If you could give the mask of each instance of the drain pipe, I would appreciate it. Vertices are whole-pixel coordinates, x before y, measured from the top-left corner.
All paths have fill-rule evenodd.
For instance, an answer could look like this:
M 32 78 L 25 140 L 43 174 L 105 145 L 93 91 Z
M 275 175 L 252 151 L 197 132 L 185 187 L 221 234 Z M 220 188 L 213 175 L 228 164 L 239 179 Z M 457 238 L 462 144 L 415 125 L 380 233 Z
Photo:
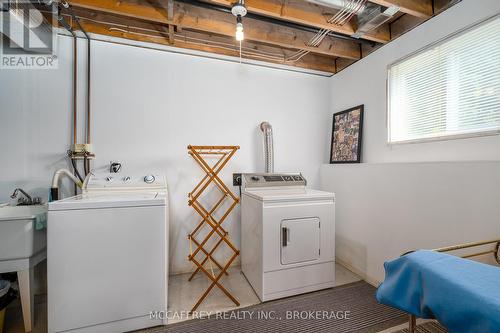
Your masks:
M 88 34 L 81 24 L 78 18 L 74 13 L 72 8 L 66 0 L 62 0 L 61 5 L 66 9 L 67 9 L 73 20 L 77 24 L 78 28 L 84 35 L 87 40 L 87 75 L 86 82 L 87 86 L 86 107 L 87 114 L 86 117 L 86 132 L 84 149 L 83 153 L 84 167 L 84 173 L 86 177 L 90 171 L 90 161 L 94 156 L 91 150 L 91 107 L 91 64 L 91 40 Z
M 81 25 L 79 20 L 72 12 L 72 16 L 76 19 L 76 23 L 85 36 L 87 40 L 87 99 L 86 103 L 87 111 L 86 137 L 86 146 L 91 148 L 91 105 L 90 107 L 91 101 L 91 40 L 89 36 L 86 32 Z M 84 171 L 86 176 L 90 171 L 90 163 L 89 154 L 87 150 L 84 155 Z
M 73 75 L 73 148 L 76 147 L 78 138 L 77 113 L 77 96 L 78 50 L 78 42 L 77 35 L 73 29 L 73 27 L 69 25 L 61 14 L 61 6 L 70 12 L 71 16 L 85 36 L 88 42 L 87 56 L 87 126 L 86 141 L 90 143 L 90 38 L 85 30 L 84 30 L 69 4 L 66 0 L 62 0 L 57 7 L 58 13 L 58 21 L 64 28 L 70 32 L 73 37 L 73 50 L 74 54 Z M 52 200 L 59 200 L 59 195 L 58 184 L 61 176 L 65 175 L 71 179 L 75 184 L 75 195 L 76 193 L 76 187 L 82 187 L 82 178 L 77 168 L 75 158 L 76 158 L 75 151 L 69 151 L 68 154 L 72 164 L 75 174 L 66 169 L 60 169 L 55 172 L 53 177 L 51 190 L 50 191 Z M 89 152 L 84 150 L 84 162 L 85 176 L 89 173 L 90 168 L 89 157 L 94 156 Z M 49 0 L 44 0 L 44 2 L 47 6 L 52 5 L 53 1 Z
M 273 137 L 272 126 L 267 122 L 262 122 L 260 125 L 260 129 L 262 130 L 264 139 L 264 147 L 265 169 L 265 173 L 274 173 L 274 156 Z
M 59 169 L 54 173 L 52 181 L 52 186 L 50 192 L 51 196 L 51 200 L 54 201 L 59 200 L 59 183 L 61 176 L 65 175 L 66 176 L 72 180 L 77 186 L 81 188 L 83 184 L 82 183 L 76 176 L 74 176 L 72 172 L 66 169 Z
M 73 38 L 73 55 L 74 57 L 73 62 L 73 145 L 76 145 L 77 141 L 77 64 L 78 60 L 77 43 L 77 36 L 72 27 L 69 25 L 61 14 L 61 9 L 58 5 L 57 9 L 58 13 L 57 17 L 59 24 L 65 28 L 69 32 L 70 32 Z M 48 5 L 52 5 L 52 2 L 49 2 Z
M 78 87 L 77 83 L 78 79 L 78 38 L 74 30 L 66 21 L 61 13 L 61 6 L 57 6 L 57 17 L 59 24 L 65 28 L 69 32 L 70 32 L 73 38 L 73 88 L 72 86 L 73 92 L 73 143 L 72 147 L 75 147 L 77 145 L 78 135 L 78 116 L 77 118 Z M 77 167 L 75 157 L 70 149 L 68 152 L 68 157 L 70 160 L 74 171 L 74 175 L 78 176 L 79 180 L 83 181 Z M 53 2 L 49 0 L 44 2 L 47 6 L 51 6 Z M 74 194 L 77 195 L 77 187 L 75 183 L 74 190 Z
M 91 98 L 90 94 L 91 88 L 91 40 L 89 36 L 82 26 L 78 18 L 74 15 L 71 10 L 71 14 L 75 21 L 87 40 L 87 98 L 86 102 L 87 112 L 86 137 L 86 143 L 91 145 L 91 106 L 90 108 Z

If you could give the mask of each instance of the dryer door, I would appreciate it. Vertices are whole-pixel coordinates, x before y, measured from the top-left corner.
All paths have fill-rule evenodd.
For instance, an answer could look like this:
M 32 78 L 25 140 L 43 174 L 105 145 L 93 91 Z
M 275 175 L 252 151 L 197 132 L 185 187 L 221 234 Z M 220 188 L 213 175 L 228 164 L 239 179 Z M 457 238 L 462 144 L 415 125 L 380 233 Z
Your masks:
M 320 222 L 319 218 L 301 218 L 299 219 L 286 219 L 281 221 L 281 264 L 285 265 L 316 260 L 320 258 Z

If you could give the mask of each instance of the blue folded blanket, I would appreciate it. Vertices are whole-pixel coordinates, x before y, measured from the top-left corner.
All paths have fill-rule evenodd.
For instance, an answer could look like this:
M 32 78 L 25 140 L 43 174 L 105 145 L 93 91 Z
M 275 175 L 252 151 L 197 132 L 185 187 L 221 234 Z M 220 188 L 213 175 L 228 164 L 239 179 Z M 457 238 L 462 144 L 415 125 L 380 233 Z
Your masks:
M 379 286 L 376 296 L 379 302 L 402 310 L 422 318 L 435 318 L 451 332 L 490 333 L 500 333 L 500 268 L 442 253 L 426 250 L 419 250 L 384 264 L 386 274 L 384 282 Z

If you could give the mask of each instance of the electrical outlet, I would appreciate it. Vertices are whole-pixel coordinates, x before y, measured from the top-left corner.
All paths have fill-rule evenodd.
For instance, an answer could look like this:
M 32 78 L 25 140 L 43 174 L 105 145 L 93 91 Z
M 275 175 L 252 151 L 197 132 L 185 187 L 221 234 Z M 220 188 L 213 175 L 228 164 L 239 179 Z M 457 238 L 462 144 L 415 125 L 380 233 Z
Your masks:
M 233 186 L 241 186 L 242 184 L 242 174 L 240 173 L 233 173 Z

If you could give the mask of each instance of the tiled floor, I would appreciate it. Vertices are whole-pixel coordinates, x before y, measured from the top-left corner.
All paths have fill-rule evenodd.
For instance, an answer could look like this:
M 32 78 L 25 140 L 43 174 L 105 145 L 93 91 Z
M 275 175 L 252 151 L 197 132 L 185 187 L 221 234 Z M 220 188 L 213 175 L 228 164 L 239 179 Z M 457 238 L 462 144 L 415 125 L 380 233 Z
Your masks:
M 168 304 L 169 312 L 169 322 L 172 323 L 188 319 L 187 313 L 196 302 L 199 297 L 210 284 L 208 279 L 199 273 L 191 282 L 187 281 L 189 274 L 169 276 L 169 300 Z M 238 267 L 229 269 L 229 276 L 225 277 L 221 283 L 236 296 L 240 303 L 240 307 L 246 307 L 260 302 Z M 215 287 L 197 310 L 200 313 L 205 313 L 230 310 L 236 308 L 230 299 L 221 291 Z M 23 333 L 24 331 L 21 310 L 19 304 L 14 304 L 7 309 L 5 327 L 4 333 Z M 45 294 L 36 298 L 35 311 L 35 325 L 33 333 L 45 333 L 47 330 L 47 307 Z M 336 284 L 341 285 L 361 280 L 359 277 L 342 266 L 337 264 L 336 267 Z
M 185 316 L 185 312 L 189 311 L 209 285 L 210 281 L 203 275 L 199 274 L 189 283 L 186 282 L 190 274 L 183 274 L 170 277 L 169 286 L 169 306 L 170 318 L 169 323 L 190 319 Z M 240 307 L 245 307 L 256 304 L 260 302 L 258 298 L 242 273 L 239 268 L 233 268 L 229 270 L 229 276 L 223 278 L 222 284 L 235 295 L 240 303 Z M 197 310 L 198 313 L 212 313 L 220 311 L 225 311 L 237 308 L 234 304 L 220 289 L 214 288 L 206 299 L 201 304 Z M 341 285 L 361 280 L 359 277 L 342 266 L 338 264 L 336 266 L 336 285 Z

